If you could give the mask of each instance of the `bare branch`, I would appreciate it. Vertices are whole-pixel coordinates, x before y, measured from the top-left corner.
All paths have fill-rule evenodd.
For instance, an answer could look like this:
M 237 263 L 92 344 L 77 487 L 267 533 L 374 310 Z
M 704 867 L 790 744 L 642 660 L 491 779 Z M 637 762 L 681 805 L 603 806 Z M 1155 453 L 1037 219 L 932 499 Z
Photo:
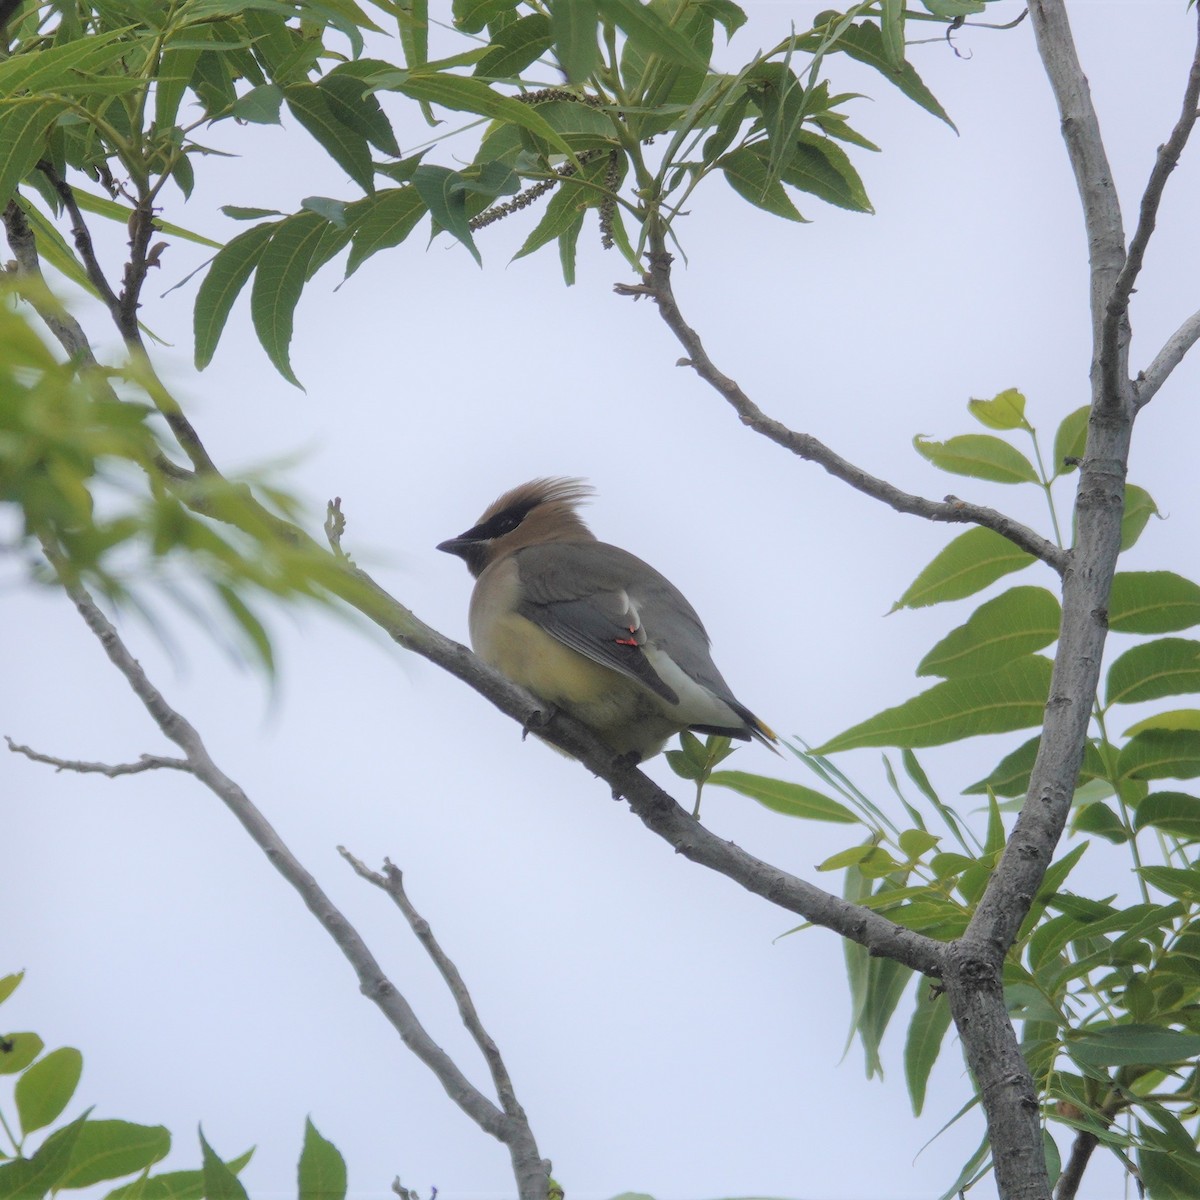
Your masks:
M 1127 322 L 1130 299 L 1143 264 L 1146 250 L 1156 225 L 1158 212 L 1168 179 L 1177 165 L 1197 119 L 1197 107 L 1200 102 L 1200 6 L 1197 10 L 1197 42 L 1184 93 L 1180 115 L 1167 141 L 1160 146 L 1141 200 L 1138 224 L 1129 245 L 1127 256 L 1113 286 L 1105 307 L 1099 360 L 1105 373 L 1118 371 L 1121 357 L 1117 350 L 1122 327 Z M 1105 380 L 1104 391 L 1115 396 L 1125 384 L 1125 380 L 1113 377 Z
M 99 365 L 89 341 L 81 326 L 68 310 L 51 302 L 40 264 L 35 236 L 19 203 L 14 199 L 6 206 L 3 216 L 8 243 L 13 252 L 19 274 L 36 282 L 41 287 L 24 296 L 73 362 L 89 367 L 95 367 Z M 44 294 L 37 294 L 43 288 Z
M 653 298 L 664 321 L 688 353 L 680 365 L 690 366 L 700 377 L 722 395 L 746 425 L 801 458 L 812 461 L 847 484 L 897 510 L 937 522 L 980 525 L 993 530 L 1063 574 L 1068 558 L 1063 550 L 1028 527 L 995 510 L 950 496 L 940 502 L 907 493 L 844 459 L 811 435 L 794 431 L 764 413 L 731 378 L 718 369 L 709 356 L 698 333 L 685 321 L 674 295 L 671 279 L 672 256 L 666 250 L 662 228 L 650 234 L 649 268 L 641 285 L 616 285 L 614 289 L 618 295 Z
M 1125 261 L 1125 241 L 1119 201 L 1085 74 L 1080 64 L 1063 0 L 1031 0 L 1028 5 L 1038 49 L 1060 113 L 1062 132 L 1083 210 L 1090 266 L 1090 304 L 1093 332 L 1093 378 L 1098 371 L 1106 307 L 1116 279 Z M 1119 405 L 1121 397 L 1115 393 L 1102 397 L 1102 407 L 1107 410 Z
M 191 773 L 191 764 L 184 759 L 145 754 L 141 755 L 137 762 L 124 764 L 109 764 L 57 758 L 34 750 L 27 746 L 13 742 L 12 737 L 4 736 L 10 751 L 20 754 L 33 761 L 53 766 L 59 771 L 102 774 L 109 778 L 135 774 L 154 769 L 173 769 Z
M 1200 309 L 1189 317 L 1168 339 L 1149 366 L 1136 379 L 1133 386 L 1136 405 L 1139 410 L 1149 402 L 1192 347 L 1200 338 Z
M 378 1006 L 409 1048 L 434 1073 L 450 1097 L 481 1128 L 508 1146 L 520 1179 L 531 1179 L 534 1165 L 541 1170 L 542 1161 L 530 1133 L 477 1089 L 426 1031 L 405 999 L 388 979 L 365 943 L 238 785 L 214 764 L 197 730 L 165 700 L 121 640 L 117 632 L 83 587 L 65 582 L 63 586 L 88 626 L 165 736 L 183 749 L 190 772 L 221 799 L 272 863 L 297 892 L 336 943 L 357 974 L 362 991 Z M 523 1191 L 521 1200 L 543 1200 L 546 1185 L 543 1171 L 540 1190 Z
M 511 1078 L 498 1047 L 483 1025 L 461 974 L 437 941 L 427 920 L 416 911 L 404 888 L 402 872 L 389 860 L 385 860 L 383 872 L 372 871 L 342 846 L 337 849 L 359 876 L 383 890 L 398 907 L 450 990 L 463 1022 L 485 1059 L 500 1101 L 506 1113 L 516 1121 L 527 1123 L 526 1114 L 517 1099 Z M 543 1164 L 542 1180 L 550 1173 L 549 1162 Z

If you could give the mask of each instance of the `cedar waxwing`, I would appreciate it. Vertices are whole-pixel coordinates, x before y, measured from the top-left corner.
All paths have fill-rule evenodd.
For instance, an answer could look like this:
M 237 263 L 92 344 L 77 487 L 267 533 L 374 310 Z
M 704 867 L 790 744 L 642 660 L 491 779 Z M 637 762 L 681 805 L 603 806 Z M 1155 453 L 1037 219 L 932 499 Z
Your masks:
M 657 754 L 671 736 L 685 729 L 772 744 L 776 735 L 735 698 L 709 655 L 709 638 L 695 610 L 675 587 L 656 570 L 623 549 L 597 541 L 576 511 L 592 490 L 580 479 L 538 479 L 508 491 L 489 506 L 475 526 L 436 547 L 462 558 L 477 581 L 470 601 L 469 624 L 472 645 L 482 659 L 547 703 L 560 707 L 591 728 L 619 754 L 636 754 L 639 761 Z

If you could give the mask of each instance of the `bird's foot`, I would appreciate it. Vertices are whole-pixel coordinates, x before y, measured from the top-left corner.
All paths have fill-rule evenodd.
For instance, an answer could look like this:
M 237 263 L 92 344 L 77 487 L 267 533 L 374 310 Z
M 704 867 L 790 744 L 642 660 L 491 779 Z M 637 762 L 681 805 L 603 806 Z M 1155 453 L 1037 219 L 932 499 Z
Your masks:
M 557 706 L 547 703 L 544 708 L 535 709 L 522 725 L 522 741 L 526 739 L 531 732 L 536 734 L 550 723 L 557 714 L 559 710 Z

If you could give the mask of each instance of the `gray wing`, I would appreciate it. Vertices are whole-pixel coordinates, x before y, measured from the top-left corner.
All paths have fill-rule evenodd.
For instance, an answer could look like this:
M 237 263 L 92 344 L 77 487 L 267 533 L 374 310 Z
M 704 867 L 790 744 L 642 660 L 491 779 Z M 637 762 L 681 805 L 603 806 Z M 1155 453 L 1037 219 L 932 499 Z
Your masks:
M 682 619 L 692 624 L 707 645 L 707 637 L 686 600 L 655 570 L 621 549 L 599 542 L 558 542 L 524 547 L 516 555 L 521 581 L 522 600 L 518 612 L 561 642 L 594 661 L 639 682 L 671 704 L 679 703 L 679 696 L 656 672 L 642 650 L 648 637 L 662 644 L 646 626 L 647 617 L 656 609 L 655 595 L 664 588 L 683 605 Z

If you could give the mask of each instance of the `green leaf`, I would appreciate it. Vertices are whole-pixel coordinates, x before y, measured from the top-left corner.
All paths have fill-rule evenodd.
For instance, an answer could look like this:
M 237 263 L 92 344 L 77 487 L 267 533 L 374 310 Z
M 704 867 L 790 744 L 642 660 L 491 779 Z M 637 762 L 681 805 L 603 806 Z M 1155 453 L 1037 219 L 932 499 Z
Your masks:
M 166 1156 L 170 1149 L 171 1139 L 169 1131 L 163 1126 L 147 1126 L 119 1120 L 97 1120 L 88 1122 L 83 1128 L 75 1144 L 69 1167 L 57 1186 L 64 1188 L 82 1188 L 101 1181 L 117 1179 L 146 1169 Z
M 1108 672 L 1106 686 L 1107 705 L 1119 703 L 1133 703 L 1200 691 L 1200 642 L 1188 639 L 1163 637 L 1132 647 L 1115 660 Z
M 1121 552 L 1126 551 L 1135 544 L 1151 517 L 1160 515 L 1156 505 L 1149 493 L 1136 485 L 1126 485 L 1124 512 L 1121 528 Z
M 11 1160 L 0 1165 L 0 1200 L 33 1200 L 55 1189 L 66 1172 L 75 1145 L 91 1111 L 90 1109 L 69 1124 L 51 1133 L 30 1159 Z
M 389 120 L 375 96 L 368 93 L 362 75 L 336 68 L 316 85 L 326 96 L 332 115 L 345 126 L 385 155 L 398 158 L 402 153 Z M 348 64 L 361 71 L 362 63 Z
M 1188 729 L 1170 729 L 1150 728 L 1136 734 L 1120 751 L 1117 765 L 1119 778 L 1148 779 L 1170 778 L 1187 779 L 1200 776 L 1200 732 Z
M 458 173 L 442 166 L 423 164 L 414 172 L 413 184 L 435 221 L 467 248 L 478 265 L 482 266 L 482 260 L 473 238 L 466 209 L 466 183 Z
M 949 1004 L 943 995 L 934 995 L 931 987 L 918 985 L 916 1009 L 909 1025 L 904 1054 L 905 1077 L 914 1115 L 919 1116 L 923 1108 L 929 1076 L 936 1061 L 945 1035 L 952 1021 Z
M 551 18 L 539 13 L 532 13 L 518 19 L 495 36 L 488 51 L 475 65 L 474 76 L 503 79 L 516 77 L 551 48 L 554 43 Z M 564 7 L 574 11 L 575 5 L 564 6 L 555 5 L 554 14 Z
M 4 1035 L 0 1040 L 0 1075 L 19 1073 L 35 1060 L 44 1047 L 43 1040 L 34 1032 L 17 1032 Z
M 330 226 L 322 217 L 310 212 L 301 212 L 278 223 L 271 238 L 261 253 L 251 291 L 251 315 L 260 343 L 281 375 L 296 386 L 301 387 L 291 368 L 289 352 L 294 326 L 294 313 L 305 282 L 310 276 L 310 269 Z
M 744 146 L 720 157 L 717 162 L 733 190 L 756 206 L 774 215 L 798 222 L 805 221 L 788 196 L 782 185 L 770 170 L 769 149 L 763 142 Z
M 317 85 L 299 83 L 287 86 L 284 90 L 284 98 L 290 110 L 297 120 L 318 142 L 334 160 L 364 192 L 370 193 L 374 186 L 374 170 L 369 146 L 366 138 L 356 130 L 349 127 L 338 118 L 334 100 L 328 92 Z M 367 85 L 358 84 L 364 92 Z
M 1148 729 L 1200 731 L 1200 709 L 1178 709 L 1154 714 L 1136 723 L 1125 730 L 1125 736 L 1129 737 Z
M 891 63 L 884 48 L 882 35 L 878 26 L 870 22 L 863 22 L 848 27 L 834 44 L 832 50 L 845 52 L 848 56 L 876 69 L 906 96 L 935 116 L 946 122 L 952 129 L 956 127 L 938 101 L 928 89 L 910 63 L 906 61 L 897 66 Z
M 1024 568 L 1035 561 L 1034 557 L 1016 546 L 998 533 L 983 527 L 975 527 L 956 537 L 930 562 L 893 606 L 893 610 L 906 607 L 916 608 L 965 597 L 981 590 L 1005 575 Z
M 629 45 L 644 55 L 657 54 L 668 60 L 702 71 L 707 71 L 708 58 L 700 54 L 692 43 L 662 17 L 656 7 L 643 5 L 639 0 L 596 0 L 596 7 L 603 18 L 612 22 L 626 33 Z
M 205 1139 L 201 1129 L 199 1136 L 202 1152 L 202 1169 L 205 1200 L 249 1200 L 246 1191 L 234 1172 L 212 1149 Z
M 867 1078 L 883 1075 L 883 1067 L 879 1052 L 880 1044 L 901 996 L 913 974 L 911 969 L 890 959 L 878 957 L 870 959 L 867 974 L 866 997 L 856 1026 L 865 1054 L 865 1065 Z
M 1085 452 L 1088 426 L 1091 411 L 1090 406 L 1085 405 L 1069 414 L 1060 424 L 1056 432 L 1054 446 L 1055 478 L 1076 469 Z
M 19 972 L 0 977 L 0 1003 L 2 1003 L 13 993 L 23 980 L 24 975 L 24 971 Z
M 597 39 L 597 14 L 595 0 L 574 0 L 570 3 L 554 3 L 550 16 L 555 57 L 569 84 L 584 83 L 599 65 L 600 57 Z
M 993 429 L 1005 431 L 1019 429 L 1027 430 L 1031 428 L 1024 415 L 1026 402 L 1025 396 L 1016 388 L 1008 388 L 990 399 L 969 399 L 967 407 L 969 412 L 982 424 Z
M 365 260 L 380 250 L 397 245 L 405 239 L 428 209 L 415 187 L 406 186 L 400 188 L 383 190 L 354 204 L 348 211 L 352 221 L 352 242 L 346 270 L 347 276 L 352 275 Z
M 39 49 L 34 53 L 12 55 L 0 63 L 0 96 L 12 97 L 23 91 L 70 91 L 72 84 L 78 83 L 78 73 L 102 71 L 133 50 L 126 29 L 100 33 L 89 33 L 86 37 Z
M 709 783 L 729 788 L 757 801 L 765 807 L 781 814 L 811 820 L 820 820 L 838 823 L 858 823 L 858 818 L 841 803 L 805 785 L 739 771 L 717 771 L 710 776 Z
M 1086 1032 L 1081 1036 L 1067 1040 L 1068 1053 L 1080 1063 L 1095 1067 L 1164 1065 L 1184 1062 L 1200 1054 L 1200 1035 L 1155 1026 L 1126 1024 Z
M 1167 895 L 1194 905 L 1200 898 L 1200 871 L 1195 868 L 1178 868 L 1155 866 L 1139 868 L 1138 874 L 1149 884 Z
M 1109 600 L 1108 619 L 1110 629 L 1119 632 L 1154 634 L 1177 631 L 1200 624 L 1200 585 L 1170 571 L 1145 571 L 1141 572 L 1119 572 L 1115 575 Z
M 1124 826 L 1113 810 L 1102 802 L 1094 802 L 1080 807 L 1075 813 L 1072 823 L 1072 831 L 1086 833 L 1100 836 L 1115 844 L 1123 844 L 1129 840 L 1129 836 Z
M 411 69 L 423 66 L 428 62 L 428 0 L 396 0 L 398 30 L 405 63 Z
M 459 111 L 472 112 L 493 120 L 507 122 L 523 128 L 575 161 L 575 155 L 570 145 L 550 127 L 534 107 L 497 92 L 481 80 L 444 73 L 429 73 L 386 71 L 370 77 L 367 82 L 375 89 L 396 90 L 415 99 Z
M 967 621 L 938 642 L 919 664 L 916 674 L 923 676 L 933 675 L 949 678 L 989 672 L 1048 645 L 1057 639 L 1061 620 L 1061 607 L 1056 597 L 1046 589 L 1032 586 L 1021 586 L 1012 588 L 980 606 Z
M 14 1091 L 14 1098 L 22 1130 L 26 1135 L 51 1123 L 63 1112 L 74 1094 L 82 1072 L 82 1055 L 76 1048 L 62 1047 L 51 1052 L 30 1066 L 17 1080 Z
M 0 208 L 11 200 L 18 185 L 46 153 L 46 139 L 51 127 L 68 106 L 62 101 L 37 98 L 0 104 Z
M 205 1182 L 202 1170 L 188 1170 L 163 1173 L 150 1177 L 143 1183 L 140 1179 L 110 1192 L 103 1200 L 205 1200 Z M 253 1148 L 225 1164 L 237 1175 L 253 1157 Z
M 848 210 L 867 213 L 874 212 L 860 177 L 845 152 L 831 139 L 801 130 L 795 137 L 793 154 L 782 162 L 780 173 L 781 182 L 815 195 L 826 202 Z
M 304 1142 L 298 1170 L 299 1180 L 299 1200 L 344 1200 L 347 1189 L 347 1175 L 345 1161 L 337 1148 L 317 1131 L 310 1118 L 306 1118 Z
M 1138 804 L 1135 814 L 1134 825 L 1136 830 L 1153 827 L 1171 835 L 1186 840 L 1200 840 L 1200 798 L 1180 792 L 1156 792 L 1150 794 Z
M 454 0 L 452 8 L 455 27 L 467 33 L 480 33 L 488 23 L 498 20 L 515 8 L 517 0 Z
M 954 437 L 945 442 L 927 440 L 922 434 L 914 438 L 914 446 L 919 453 L 939 468 L 951 473 L 1002 483 L 1038 482 L 1038 476 L 1033 466 L 1025 456 L 1007 442 L 991 435 L 969 434 Z
M 281 109 L 284 96 L 283 90 L 275 83 L 267 83 L 251 89 L 239 97 L 232 107 L 231 114 L 234 118 L 252 123 L 276 125 L 281 123 Z
M 990 775 L 964 789 L 966 795 L 985 795 L 989 790 L 1002 797 L 1012 797 L 1023 796 L 1026 792 L 1040 742 L 1040 735 L 1030 739 L 1004 757 Z M 1104 775 L 1104 765 L 1094 744 L 1089 741 L 1085 744 L 1082 777 L 1094 777 Z
M 198 290 L 193 316 L 195 339 L 195 365 L 200 371 L 210 363 L 235 300 L 257 265 L 280 222 L 272 222 L 253 227 L 234 238 L 214 258 Z
M 814 753 L 825 754 L 866 746 L 902 746 L 915 748 L 944 744 L 970 736 L 1010 731 L 1042 724 L 1053 664 L 1041 656 L 1030 655 L 986 676 L 972 676 L 944 681 L 902 704 L 879 713 L 818 747 Z

